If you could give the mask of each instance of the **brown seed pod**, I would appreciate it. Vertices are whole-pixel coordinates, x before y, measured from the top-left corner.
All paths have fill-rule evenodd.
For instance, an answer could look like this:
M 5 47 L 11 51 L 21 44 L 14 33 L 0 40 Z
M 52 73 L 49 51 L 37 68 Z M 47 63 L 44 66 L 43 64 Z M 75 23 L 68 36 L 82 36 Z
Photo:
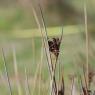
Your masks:
M 59 38 L 53 38 L 50 40 L 48 40 L 49 50 L 51 52 L 56 56 L 57 59 L 59 54 L 60 44 L 61 42 Z

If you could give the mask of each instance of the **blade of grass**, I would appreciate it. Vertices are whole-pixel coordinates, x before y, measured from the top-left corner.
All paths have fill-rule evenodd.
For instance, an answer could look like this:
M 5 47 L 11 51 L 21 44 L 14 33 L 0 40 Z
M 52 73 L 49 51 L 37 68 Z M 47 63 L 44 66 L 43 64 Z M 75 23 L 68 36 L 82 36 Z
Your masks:
M 44 47 L 45 51 L 48 64 L 49 72 L 50 70 L 50 76 L 51 74 L 51 69 L 49 59 L 48 57 L 46 45 L 43 32 L 42 33 L 42 29 L 39 21 L 37 15 L 37 14 L 35 9 L 32 4 L 32 9 L 34 16 L 35 19 L 38 26 L 38 28 L 42 36 L 43 42 Z
M 84 95 L 88 95 L 88 93 L 86 89 L 83 85 L 81 75 L 80 77 L 80 81 L 82 90 L 82 94 Z
M 32 46 L 33 58 L 33 64 L 35 64 L 35 55 L 36 57 L 35 53 L 36 49 L 35 51 L 35 40 L 33 36 L 32 41 Z
M 86 0 L 84 0 L 84 18 L 85 22 L 84 20 L 85 24 L 85 29 L 86 41 L 86 74 L 87 78 L 86 76 L 87 83 L 87 87 L 88 89 L 89 81 L 88 75 L 89 73 L 89 41 L 88 30 L 88 26 L 87 22 L 88 24 L 87 17 L 87 7 Z
M 48 40 L 47 30 L 44 18 L 43 12 L 41 7 L 40 4 L 38 4 L 41 16 L 43 26 L 44 30 L 44 34 L 45 32 L 44 36 L 45 38 L 44 39 L 46 51 L 49 63 L 49 67 L 51 71 L 50 72 L 52 72 L 53 71 L 52 62 L 51 56 L 49 51 Z M 51 74 L 52 74 L 53 73 L 51 73 Z
M 87 95 L 88 95 L 88 88 L 87 81 L 86 77 L 87 79 L 86 74 L 84 67 L 84 63 L 82 69 L 83 67 L 83 73 L 85 85 L 86 90 L 85 88 Z
M 13 95 L 12 92 L 10 81 L 8 71 L 6 63 L 7 64 L 5 57 L 4 51 L 2 47 L 2 55 L 4 64 L 4 68 L 5 70 L 7 83 L 9 91 L 9 95 Z
M 39 30 L 41 33 L 43 41 L 43 43 L 45 51 L 48 64 L 49 71 L 50 73 L 51 78 L 52 76 L 52 71 L 51 64 L 51 60 L 49 55 L 49 51 L 47 47 L 48 46 L 48 42 L 46 45 L 46 41 L 44 37 L 45 37 L 43 33 L 38 19 L 35 9 L 33 7 L 34 11 L 33 9 L 34 13 L 34 16 L 38 26 Z
M 61 29 L 62 34 L 61 32 L 60 42 L 59 51 L 60 49 L 61 44 L 63 37 L 63 25 L 62 27 L 62 31 Z M 56 67 L 58 59 L 58 56 L 56 59 L 54 72 L 55 72 Z M 59 65 L 59 73 L 60 71 L 60 63 Z M 60 50 L 59 53 L 60 55 Z M 58 74 L 60 75 L 60 73 Z M 62 52 L 61 51 L 61 53 L 62 53 Z M 59 77 L 60 77 L 61 76 L 59 76 Z
M 31 95 L 31 93 L 29 85 L 27 72 L 26 67 L 25 68 L 25 80 L 26 86 L 25 84 L 26 88 L 25 86 L 26 91 L 26 95 L 29 94 L 27 95 Z
M 41 7 L 40 4 L 38 4 L 39 6 L 40 11 L 42 19 L 42 21 L 44 29 L 46 40 L 47 42 L 48 39 L 47 30 L 44 18 L 43 12 Z
M 41 77 L 42 71 L 43 59 L 43 46 L 42 44 L 41 53 L 41 58 L 40 63 L 39 76 L 39 95 L 41 94 L 40 89 L 41 91 Z
M 38 63 L 37 66 L 35 73 L 34 79 L 34 83 L 33 88 L 32 95 L 34 95 L 35 87 L 36 87 L 37 77 L 39 71 L 40 65 L 40 63 Z
M 79 95 L 83 95 L 82 92 L 82 87 L 80 79 L 80 75 L 78 73 L 78 79 L 79 91 Z
M 60 42 L 62 42 L 63 36 L 63 27 L 62 25 L 62 29 L 61 32 L 62 30 L 61 35 Z
M 82 71 L 83 73 L 82 72 L 83 80 L 82 80 L 82 78 L 80 73 L 79 70 L 78 70 L 79 68 L 77 68 L 78 66 L 75 64 L 75 68 L 76 68 L 77 74 L 78 75 L 80 82 L 81 85 L 82 91 L 85 87 L 86 95 L 88 95 L 87 93 L 88 93 L 88 89 L 87 88 L 86 72 L 85 72 L 85 67 L 84 64 L 82 64 Z M 83 84 L 82 81 L 84 81 L 84 85 Z M 81 64 L 80 62 L 79 64 Z M 80 59 L 79 59 L 80 60 Z M 84 92 L 83 93 L 84 93 Z M 84 95 L 85 95 L 85 94 Z
M 73 75 L 72 81 L 71 90 L 71 95 L 76 95 L 75 83 L 75 79 Z
M 47 31 L 45 22 L 44 17 L 41 6 L 39 5 L 41 4 L 38 4 L 41 16 L 43 28 L 44 28 L 45 38 L 45 47 L 46 45 L 45 49 L 46 47 L 46 52 L 48 57 L 49 65 L 51 67 L 49 67 L 51 71 L 51 75 L 50 84 L 51 88 L 50 86 L 50 94 L 53 95 L 58 93 L 55 91 L 56 87 L 55 83 L 56 85 L 55 77 L 55 73 L 53 69 L 53 65 L 51 55 L 49 50 L 48 39 Z
M 20 87 L 19 75 L 17 63 L 16 55 L 16 51 L 14 45 L 12 45 L 13 57 L 13 64 L 14 62 L 13 66 L 14 64 L 14 69 L 16 80 L 17 85 L 18 95 L 22 95 L 21 86 Z
M 79 81 L 81 86 L 82 92 L 81 90 L 82 95 L 84 95 L 83 89 L 83 85 L 81 75 L 79 75 Z

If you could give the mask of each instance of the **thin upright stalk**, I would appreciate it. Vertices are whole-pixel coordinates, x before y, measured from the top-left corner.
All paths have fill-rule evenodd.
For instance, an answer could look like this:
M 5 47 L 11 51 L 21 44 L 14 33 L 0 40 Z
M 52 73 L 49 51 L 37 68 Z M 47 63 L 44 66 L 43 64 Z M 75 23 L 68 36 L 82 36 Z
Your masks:
M 12 46 L 13 53 L 13 57 L 14 69 L 16 79 L 17 85 L 18 95 L 22 95 L 21 86 L 20 85 L 19 76 L 17 63 L 16 55 L 16 51 L 14 46 Z
M 86 74 L 86 73 L 84 69 L 84 63 L 83 65 L 83 73 L 85 85 L 86 94 L 88 95 L 88 83 L 86 77 L 87 79 Z
M 43 59 L 43 47 L 42 45 L 41 52 L 41 58 L 40 63 L 39 76 L 39 95 L 41 94 L 40 89 L 41 91 L 41 77 L 42 71 Z M 43 46 L 43 43 L 42 44 Z
M 85 24 L 85 29 L 86 41 L 86 74 L 87 78 L 86 76 L 87 82 L 87 89 L 89 85 L 89 77 L 88 79 L 89 71 L 89 40 L 88 31 L 88 27 L 87 14 L 87 7 L 86 0 L 84 0 L 84 18 L 85 22 L 84 20 Z
M 59 64 L 58 64 L 59 70 L 58 71 L 59 73 L 58 74 L 59 74 L 59 80 L 60 80 L 60 72 L 61 72 L 61 63 L 59 59 Z M 62 30 L 61 31 L 62 31 L 61 37 L 60 37 L 60 42 L 62 42 L 62 39 L 63 39 L 63 26 L 62 26 Z M 57 63 L 58 58 L 56 59 L 56 63 Z M 55 66 L 55 68 L 57 67 Z M 60 44 L 61 45 L 61 44 Z M 61 46 L 60 46 L 61 47 Z M 59 51 L 60 52 L 60 51 Z M 60 55 L 59 56 L 60 56 Z
M 45 32 L 46 38 L 46 42 L 48 39 L 48 37 L 47 30 L 44 18 L 43 12 L 41 7 L 39 3 L 40 14 L 41 12 L 42 21 Z
M 54 95 L 55 91 L 54 93 L 54 87 L 56 87 L 55 74 L 54 73 L 52 60 L 51 55 L 49 50 L 48 39 L 47 31 L 45 22 L 44 17 L 41 6 L 40 5 L 39 3 L 39 8 L 42 20 L 42 21 L 43 26 L 44 30 L 45 35 L 44 33 L 45 36 L 44 41 L 45 39 L 45 44 L 46 48 L 45 46 L 47 55 L 49 63 L 50 68 L 49 66 L 50 70 L 50 75 L 51 73 L 50 82 L 50 87 L 51 85 L 50 90 L 50 95 Z M 55 64 L 55 63 L 54 62 L 54 64 Z
M 71 95 L 74 95 L 74 90 L 73 92 L 74 88 L 74 80 L 75 82 L 74 75 L 72 79 L 71 91 Z
M 32 47 L 33 57 L 32 61 L 33 59 L 33 64 L 35 64 L 35 50 L 36 52 L 35 47 L 35 40 L 33 36 L 32 41 Z
M 35 87 L 36 87 L 37 77 L 39 71 L 40 65 L 40 63 L 38 63 L 37 66 L 35 73 L 34 80 L 34 84 L 32 88 L 33 88 L 32 93 L 32 95 L 34 95 Z
M 37 23 L 39 30 L 41 32 L 41 35 L 42 35 L 43 45 L 44 45 L 45 53 L 46 54 L 47 62 L 48 62 L 49 73 L 50 72 L 50 79 L 52 77 L 51 59 L 49 54 L 49 48 L 48 48 L 48 44 L 46 39 L 47 38 L 47 35 L 44 35 L 42 31 L 43 31 L 39 22 L 38 18 L 34 7 L 32 6 L 32 11 L 33 11 L 34 17 L 35 18 L 36 22 Z M 40 8 L 41 16 L 42 16 L 42 11 L 41 11 L 41 8 Z M 43 29 L 46 30 L 46 28 Z M 43 25 L 46 24 L 44 23 Z M 44 32 L 47 33 L 46 31 Z M 40 6 L 39 6 L 40 7 Z M 42 19 L 43 19 L 43 18 Z
M 82 90 L 81 93 L 83 95 L 85 95 L 84 90 L 83 92 L 84 86 L 83 85 L 81 76 L 79 76 L 80 85 Z
M 4 67 L 6 75 L 7 82 L 9 91 L 10 94 L 8 95 L 13 95 L 12 92 L 10 81 L 8 71 L 6 63 L 7 64 L 5 57 L 4 51 L 2 47 L 2 54 L 4 63 Z
M 25 84 L 26 88 L 25 86 L 26 94 L 26 95 L 29 94 L 27 95 L 31 95 L 30 87 L 29 86 L 28 77 L 26 67 L 25 68 L 25 80 L 26 86 Z
M 51 63 L 49 54 L 47 53 L 48 49 L 46 45 L 46 41 L 44 36 L 45 36 L 42 31 L 44 31 L 42 29 L 38 18 L 37 15 L 35 8 L 33 7 L 33 3 L 32 6 L 32 11 L 35 19 L 38 26 L 38 28 L 42 36 L 43 43 L 46 54 L 47 62 L 48 62 L 48 66 L 50 74 L 51 76 L 51 70 L 52 72 L 50 64 Z M 41 11 L 41 10 L 40 9 L 40 11 Z M 45 27 L 45 29 L 46 29 L 46 28 Z M 47 35 L 46 36 L 47 38 Z
M 43 26 L 44 30 L 45 35 L 44 33 L 45 39 L 44 37 L 46 51 L 49 63 L 50 73 L 53 74 L 51 72 L 53 71 L 52 64 L 52 59 L 49 51 L 48 40 L 47 30 L 44 18 L 43 12 L 41 7 L 40 4 L 38 4 L 41 16 L 42 20 L 42 21 Z M 51 77 L 52 77 L 52 76 L 51 75 Z

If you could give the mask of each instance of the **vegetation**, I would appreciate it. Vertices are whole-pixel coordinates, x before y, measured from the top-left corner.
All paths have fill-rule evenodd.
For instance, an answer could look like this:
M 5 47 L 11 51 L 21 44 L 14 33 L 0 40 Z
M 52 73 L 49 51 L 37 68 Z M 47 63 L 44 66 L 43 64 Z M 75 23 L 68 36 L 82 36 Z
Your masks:
M 7 11 L 3 17 L 3 14 L 1 15 L 0 26 L 0 47 L 1 51 L 0 52 L 0 94 L 5 95 L 9 94 L 10 95 L 50 95 L 48 94 L 55 95 L 70 95 L 68 94 L 75 95 L 94 95 L 95 93 L 94 78 L 95 70 L 94 72 L 95 63 L 94 65 L 95 60 L 94 57 L 95 53 L 94 32 L 93 24 L 88 24 L 89 22 L 89 17 L 87 13 L 87 9 L 86 2 L 83 2 L 84 5 L 83 10 L 83 18 L 84 18 L 82 23 L 78 25 L 72 25 L 66 26 L 67 22 L 66 24 L 65 22 L 63 26 L 55 27 L 48 28 L 50 22 L 48 23 L 47 19 L 46 14 L 44 15 L 45 10 L 43 10 L 43 6 L 42 6 L 36 2 L 37 4 L 38 9 L 36 11 L 35 5 L 31 5 L 31 1 L 27 2 L 25 1 L 24 3 L 20 3 L 24 4 L 23 9 L 27 3 L 28 5 L 29 10 L 27 13 L 30 11 L 33 12 L 27 15 L 26 12 L 19 8 L 10 9 L 11 11 L 9 14 Z M 60 0 L 59 5 L 62 4 L 63 1 Z M 66 6 L 65 7 L 69 4 L 65 1 L 64 1 Z M 39 16 L 37 15 L 38 10 L 39 12 Z M 52 27 L 55 24 L 51 24 Z M 4 13 L 3 12 L 1 9 L 1 13 Z M 73 22 L 69 19 L 71 21 L 70 25 Z M 60 22 L 61 24 L 64 22 Z M 58 2 L 57 0 L 55 1 Z

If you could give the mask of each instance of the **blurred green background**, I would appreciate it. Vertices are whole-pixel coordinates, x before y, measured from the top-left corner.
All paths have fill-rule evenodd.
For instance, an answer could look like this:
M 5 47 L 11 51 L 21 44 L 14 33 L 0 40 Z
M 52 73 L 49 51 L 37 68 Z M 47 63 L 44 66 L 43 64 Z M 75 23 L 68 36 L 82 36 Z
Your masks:
M 67 0 L 39 0 L 41 1 L 34 0 L 36 1 L 30 0 L 0 0 L 0 31 L 6 30 L 25 29 L 31 29 L 36 27 L 37 29 L 37 26 L 34 19 L 32 9 L 29 7 L 33 5 L 37 12 L 39 18 L 39 16 L 38 3 L 39 1 L 43 9 L 43 15 L 44 13 L 46 23 L 48 27 L 53 26 L 59 26 L 63 24 L 66 25 L 72 25 L 83 24 L 84 22 L 84 9 L 83 11 L 84 2 L 81 0 L 71 0 L 73 1 Z M 89 24 L 94 24 L 95 22 L 95 5 L 95 1 L 93 0 L 86 0 L 87 2 L 87 6 L 88 20 Z
M 81 72 L 81 66 L 80 62 L 85 64 L 86 56 L 85 51 L 86 53 L 85 46 L 86 48 L 85 41 L 85 32 L 84 27 L 85 29 L 84 20 L 84 1 L 82 0 L 39 0 L 41 1 L 33 0 L 0 0 L 0 49 L 3 47 L 7 63 L 7 66 L 11 84 L 13 95 L 17 95 L 16 76 L 15 78 L 13 54 L 12 46 L 14 45 L 16 52 L 17 63 L 19 75 L 19 80 L 20 82 L 22 95 L 27 95 L 25 91 L 25 73 L 24 69 L 26 66 L 28 76 L 29 78 L 29 84 L 31 91 L 32 94 L 34 86 L 34 81 L 36 81 L 36 86 L 34 91 L 34 95 L 43 95 L 48 95 L 49 91 L 49 74 L 44 49 L 43 50 L 43 55 L 42 62 L 43 64 L 41 70 L 41 74 L 39 71 L 39 65 L 41 62 L 42 53 L 41 55 L 42 41 L 42 39 L 32 11 L 32 5 L 34 6 L 38 17 L 40 22 L 41 22 L 41 18 L 39 10 L 38 3 L 40 2 L 43 12 L 45 18 L 45 22 L 48 30 L 48 34 L 51 38 L 53 36 L 57 36 L 59 37 L 61 33 L 61 27 L 63 24 L 63 30 L 64 34 L 60 51 L 60 55 L 59 60 L 62 65 L 62 70 L 64 67 L 64 74 L 67 88 L 70 89 L 68 81 L 70 80 L 68 78 L 69 74 L 74 74 L 78 68 Z M 88 29 L 89 41 L 89 64 L 91 65 L 90 69 L 94 70 L 95 64 L 95 57 L 94 59 L 95 53 L 95 0 L 86 0 L 87 6 Z M 5 75 L 4 66 L 2 56 L 2 51 L 0 50 L 0 95 L 8 95 L 8 89 L 6 80 Z M 58 79 L 58 69 L 57 67 L 56 74 L 57 72 L 56 76 Z M 41 86 L 40 89 L 40 94 L 39 93 L 39 82 Z

